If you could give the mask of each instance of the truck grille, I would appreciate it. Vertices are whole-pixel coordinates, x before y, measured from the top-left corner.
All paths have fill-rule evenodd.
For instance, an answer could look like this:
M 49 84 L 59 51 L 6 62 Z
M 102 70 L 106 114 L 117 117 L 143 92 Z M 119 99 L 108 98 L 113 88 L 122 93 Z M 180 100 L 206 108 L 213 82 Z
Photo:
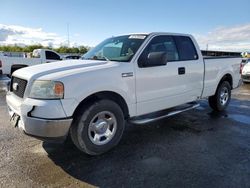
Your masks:
M 250 75 L 242 75 L 242 79 L 250 80 Z
M 16 95 L 21 98 L 23 98 L 27 83 L 27 81 L 26 80 L 15 77 L 12 77 L 11 81 L 10 90 L 12 92 Z

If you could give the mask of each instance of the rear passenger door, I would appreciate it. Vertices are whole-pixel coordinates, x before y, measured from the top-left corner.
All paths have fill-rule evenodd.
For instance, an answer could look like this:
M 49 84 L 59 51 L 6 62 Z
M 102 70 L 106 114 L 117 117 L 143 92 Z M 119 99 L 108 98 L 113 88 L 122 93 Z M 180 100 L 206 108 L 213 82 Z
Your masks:
M 142 53 L 138 60 L 139 61 L 145 57 L 151 52 L 161 52 L 165 51 L 167 54 L 167 64 L 163 66 L 141 67 L 137 64 L 136 71 L 136 84 L 137 106 L 137 113 L 139 115 L 168 108 L 188 102 L 193 101 L 201 94 L 203 79 L 203 62 L 200 62 L 196 50 L 192 41 L 189 37 L 183 36 L 177 36 L 162 35 L 153 37 Z

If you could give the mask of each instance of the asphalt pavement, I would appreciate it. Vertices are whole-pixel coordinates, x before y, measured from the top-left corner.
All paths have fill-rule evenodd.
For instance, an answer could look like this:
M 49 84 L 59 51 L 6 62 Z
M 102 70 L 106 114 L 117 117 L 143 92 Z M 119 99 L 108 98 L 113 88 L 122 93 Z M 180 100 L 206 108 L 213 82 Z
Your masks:
M 137 125 L 127 124 L 123 137 L 119 145 L 112 150 L 100 156 L 89 156 L 80 152 L 73 145 L 52 144 L 40 141 L 25 135 L 18 129 L 10 126 L 5 99 L 5 89 L 0 85 L 0 187 L 89 187 L 93 186 L 102 187 L 187 187 L 208 188 L 213 187 L 224 188 L 250 188 L 250 84 L 246 84 L 234 91 L 232 100 L 227 110 L 222 113 L 216 113 L 211 110 L 204 99 L 199 108 L 169 118 L 146 125 Z

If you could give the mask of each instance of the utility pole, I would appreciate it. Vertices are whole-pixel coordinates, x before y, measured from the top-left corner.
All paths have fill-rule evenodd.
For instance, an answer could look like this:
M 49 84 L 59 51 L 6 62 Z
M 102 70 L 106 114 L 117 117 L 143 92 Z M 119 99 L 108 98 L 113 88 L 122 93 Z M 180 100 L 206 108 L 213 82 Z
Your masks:
M 68 43 L 68 47 L 70 47 L 69 32 L 69 23 L 67 23 L 67 31 Z
M 206 46 L 206 51 L 208 51 L 208 43 Z

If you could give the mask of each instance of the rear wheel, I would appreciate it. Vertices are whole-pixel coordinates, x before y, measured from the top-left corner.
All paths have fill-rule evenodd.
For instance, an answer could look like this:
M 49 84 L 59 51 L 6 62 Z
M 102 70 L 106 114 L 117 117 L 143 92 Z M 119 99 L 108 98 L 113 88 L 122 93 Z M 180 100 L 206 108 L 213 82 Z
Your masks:
M 101 100 L 87 106 L 82 106 L 76 115 L 71 128 L 70 132 L 73 143 L 77 146 L 77 148 L 86 153 L 92 155 L 96 155 L 101 154 L 109 150 L 118 144 L 122 136 L 125 124 L 123 112 L 118 104 L 110 100 Z
M 231 87 L 228 81 L 223 81 L 218 87 L 216 92 L 214 96 L 209 97 L 209 104 L 212 109 L 216 111 L 221 111 L 225 110 L 229 103 L 231 99 Z

